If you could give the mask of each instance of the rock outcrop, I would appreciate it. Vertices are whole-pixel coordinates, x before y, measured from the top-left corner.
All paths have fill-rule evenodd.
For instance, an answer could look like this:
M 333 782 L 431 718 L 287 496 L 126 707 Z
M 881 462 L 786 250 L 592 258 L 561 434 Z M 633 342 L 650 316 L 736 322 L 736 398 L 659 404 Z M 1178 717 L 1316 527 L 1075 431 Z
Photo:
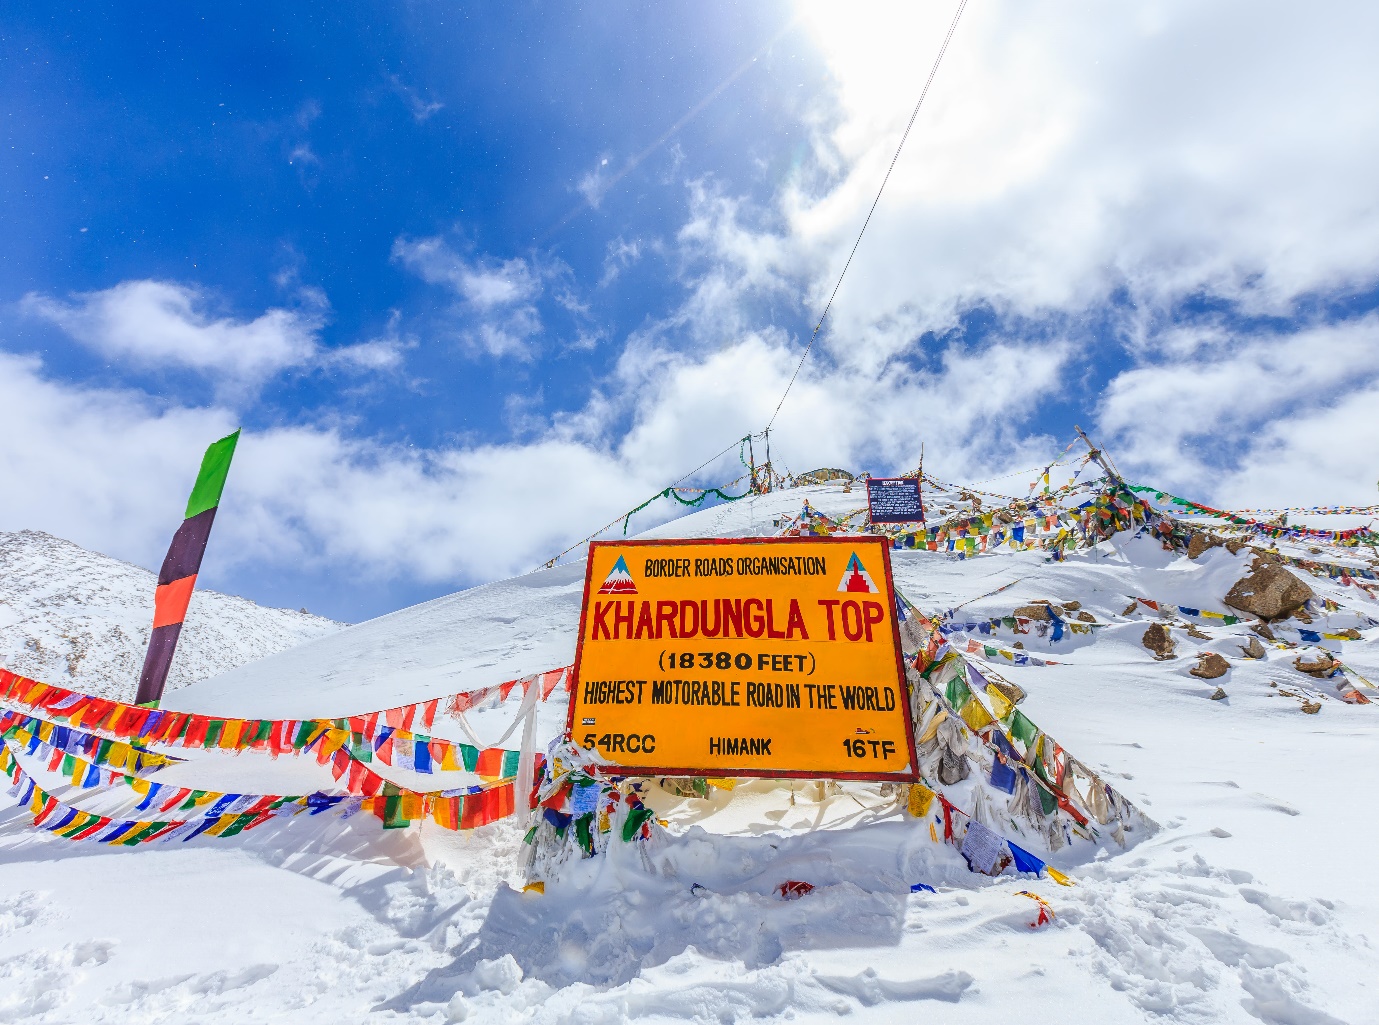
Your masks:
M 1198 655 L 1198 664 L 1189 671 L 1192 676 L 1203 679 L 1216 679 L 1225 675 L 1230 669 L 1229 663 L 1222 655 L 1212 652 L 1205 652 Z
M 1257 562 L 1254 571 L 1234 584 L 1224 599 L 1226 605 L 1268 621 L 1283 619 L 1300 609 L 1314 594 L 1313 590 L 1302 580 L 1280 565 Z
M 1166 660 L 1176 658 L 1174 651 L 1175 644 L 1168 629 L 1160 623 L 1152 623 L 1142 637 L 1142 644 L 1152 652 L 1157 660 Z
M 1189 559 L 1195 560 L 1206 551 L 1212 548 L 1221 546 L 1225 543 L 1223 539 L 1213 534 L 1197 531 L 1190 536 L 1187 548 L 1187 552 Z

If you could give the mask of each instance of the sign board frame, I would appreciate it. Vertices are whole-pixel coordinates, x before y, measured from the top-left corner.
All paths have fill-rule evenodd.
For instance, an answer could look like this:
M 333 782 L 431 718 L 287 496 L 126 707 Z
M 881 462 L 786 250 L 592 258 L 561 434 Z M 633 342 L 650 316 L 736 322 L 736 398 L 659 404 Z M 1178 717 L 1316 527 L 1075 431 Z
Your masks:
M 891 478 L 872 477 L 867 479 L 868 515 L 870 522 L 881 524 L 926 522 L 920 480 L 916 478 L 903 477 Z M 888 485 L 894 485 L 902 482 L 913 485 L 919 507 L 919 517 L 901 517 L 887 516 L 877 517 L 873 509 L 873 484 Z
M 896 772 L 824 772 L 809 769 L 793 770 L 784 769 L 699 767 L 690 765 L 670 766 L 629 766 L 606 763 L 598 765 L 596 771 L 604 775 L 642 778 L 656 776 L 695 776 L 752 778 L 825 779 L 911 783 L 919 781 L 920 777 L 910 694 L 899 633 L 899 619 L 896 609 L 889 543 L 886 538 L 874 536 L 835 536 L 807 538 L 786 537 L 643 539 L 589 542 L 575 659 L 571 671 L 570 700 L 565 732 L 566 742 L 576 743 L 574 729 L 587 629 L 596 552 L 600 549 L 679 546 L 707 549 L 727 545 L 759 545 L 766 547 L 779 544 L 873 547 L 880 558 L 884 580 L 881 593 L 890 604 L 891 642 L 894 657 L 897 691 L 903 713 L 906 748 L 909 756 L 909 770 Z

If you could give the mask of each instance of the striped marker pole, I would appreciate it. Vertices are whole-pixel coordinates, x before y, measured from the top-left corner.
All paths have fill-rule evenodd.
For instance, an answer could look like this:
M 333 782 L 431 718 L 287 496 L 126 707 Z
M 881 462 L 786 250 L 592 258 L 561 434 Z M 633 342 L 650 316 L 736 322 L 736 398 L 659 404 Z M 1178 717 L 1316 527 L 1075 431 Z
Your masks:
M 160 700 L 240 432 L 238 431 L 215 442 L 207 449 L 181 525 L 175 534 L 159 574 L 152 632 L 136 695 L 136 704 L 156 704 Z

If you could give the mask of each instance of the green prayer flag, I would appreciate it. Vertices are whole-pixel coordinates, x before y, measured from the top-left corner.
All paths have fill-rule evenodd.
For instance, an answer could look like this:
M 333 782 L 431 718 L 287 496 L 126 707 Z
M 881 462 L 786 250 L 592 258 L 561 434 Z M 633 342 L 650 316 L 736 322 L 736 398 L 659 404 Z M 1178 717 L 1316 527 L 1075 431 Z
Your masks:
M 501 772 L 503 778 L 515 777 L 519 771 L 520 759 L 520 751 L 514 750 L 507 750 L 503 755 Z
M 234 817 L 234 821 L 217 835 L 223 838 L 233 836 L 242 831 L 256 816 L 252 814 L 240 814 Z
M 1015 709 L 1010 716 L 1009 725 L 1009 733 L 1023 744 L 1027 750 L 1031 747 L 1039 732 L 1036 726 L 1019 709 Z
M 948 682 L 946 690 L 946 697 L 952 707 L 960 710 L 971 696 L 971 692 L 966 681 L 960 676 L 956 676 Z
M 213 443 L 205 453 L 198 476 L 186 508 L 185 518 L 189 519 L 205 511 L 218 507 L 240 432 L 237 430 L 232 434 Z
M 639 806 L 630 810 L 622 832 L 622 838 L 624 842 L 630 842 L 639 834 L 642 827 L 654 814 L 651 808 L 644 806 Z
M 144 823 L 141 828 L 135 829 L 118 840 L 119 845 L 135 846 L 150 835 L 165 827 L 168 823 L 158 822 Z
M 310 721 L 303 721 L 300 724 L 292 741 L 292 747 L 298 751 L 308 744 L 317 730 L 317 724 Z

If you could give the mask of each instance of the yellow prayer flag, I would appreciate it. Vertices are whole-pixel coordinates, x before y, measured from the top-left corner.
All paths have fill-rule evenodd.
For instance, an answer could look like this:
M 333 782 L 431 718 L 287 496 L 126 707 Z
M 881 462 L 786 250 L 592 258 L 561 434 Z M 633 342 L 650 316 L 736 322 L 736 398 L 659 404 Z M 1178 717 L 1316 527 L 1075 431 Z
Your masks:
M 991 715 L 982 703 L 973 694 L 960 711 L 960 715 L 966 724 L 975 732 L 979 731 L 989 725 L 994 721 Z
M 1065 886 L 1072 886 L 1076 884 L 1066 875 L 1049 865 L 1045 865 L 1045 869 L 1050 879 L 1059 884 Z
M 242 720 L 234 719 L 225 720 L 219 738 L 218 747 L 222 749 L 236 749 L 239 745 L 240 734 L 245 724 Z
M 991 704 L 991 711 L 996 719 L 1004 719 L 1015 706 L 994 684 L 988 683 L 984 690 Z
M 927 815 L 934 799 L 935 793 L 922 783 L 915 783 L 910 786 L 908 795 L 907 810 L 910 815 L 916 818 L 922 818 Z
M 321 757 L 327 759 L 345 745 L 350 736 L 348 731 L 328 729 L 320 742 Z
M 705 782 L 710 786 L 716 789 L 732 791 L 735 787 L 737 781 L 733 778 L 706 778 Z

